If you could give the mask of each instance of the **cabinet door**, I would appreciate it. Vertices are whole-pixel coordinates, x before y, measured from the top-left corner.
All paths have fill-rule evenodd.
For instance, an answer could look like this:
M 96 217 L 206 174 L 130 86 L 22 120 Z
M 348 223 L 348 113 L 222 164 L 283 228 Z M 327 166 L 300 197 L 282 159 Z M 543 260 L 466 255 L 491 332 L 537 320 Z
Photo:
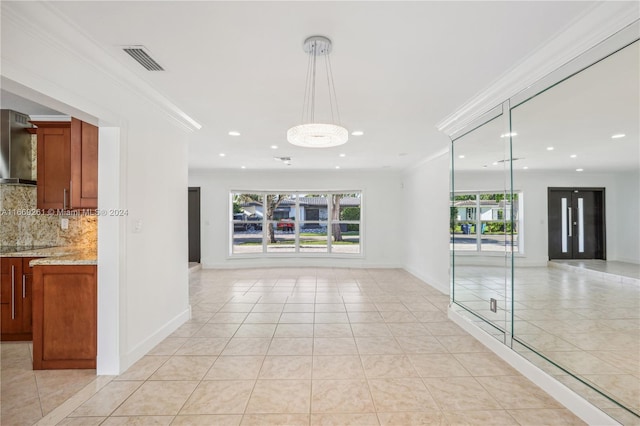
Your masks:
M 70 165 L 71 151 L 70 123 L 43 123 L 33 122 L 38 126 L 37 133 L 37 204 L 39 209 L 59 209 L 68 208 L 71 177 Z
M 22 312 L 22 329 L 23 333 L 27 333 L 30 335 L 32 332 L 32 305 L 33 283 L 33 268 L 29 266 L 29 262 L 38 258 L 22 258 L 22 286 L 21 290 Z
M 97 208 L 98 187 L 98 127 L 92 125 L 74 118 L 72 118 L 71 125 L 71 165 L 70 208 L 77 209 L 93 209 Z
M 34 267 L 33 298 L 33 369 L 95 368 L 97 351 L 97 293 L 96 266 L 82 265 L 73 266 L 61 265 L 40 265 Z
M 0 267 L 1 273 L 0 279 L 1 281 L 1 288 L 2 302 L 0 305 L 1 336 L 2 340 L 13 340 L 12 335 L 22 333 L 22 316 L 23 312 L 21 294 L 22 274 L 22 258 L 2 258 Z

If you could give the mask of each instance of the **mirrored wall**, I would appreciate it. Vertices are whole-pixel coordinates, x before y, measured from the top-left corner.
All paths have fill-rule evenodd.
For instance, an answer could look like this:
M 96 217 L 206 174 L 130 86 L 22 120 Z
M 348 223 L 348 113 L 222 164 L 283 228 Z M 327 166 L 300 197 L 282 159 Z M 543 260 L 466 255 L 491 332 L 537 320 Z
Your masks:
M 625 35 L 609 40 L 483 116 L 452 139 L 451 249 L 452 253 L 452 308 L 624 424 L 640 424 L 640 45 L 636 36 Z

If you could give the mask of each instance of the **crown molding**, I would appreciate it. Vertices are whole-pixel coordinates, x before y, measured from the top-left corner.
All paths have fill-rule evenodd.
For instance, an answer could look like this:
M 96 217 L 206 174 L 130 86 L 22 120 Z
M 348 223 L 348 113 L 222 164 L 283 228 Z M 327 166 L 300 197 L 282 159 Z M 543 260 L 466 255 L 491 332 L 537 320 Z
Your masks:
M 613 1 L 611 2 L 600 2 L 588 10 L 571 23 L 553 39 L 544 44 L 504 73 L 488 87 L 474 96 L 437 124 L 436 128 L 449 136 L 459 131 L 487 111 L 529 87 L 533 84 L 623 29 L 638 22 L 640 14 L 640 3 L 633 1 Z
M 74 22 L 60 12 L 55 6 L 55 2 L 2 2 L 1 16 L 5 28 L 12 24 L 19 28 L 21 34 L 29 34 L 54 51 L 61 51 L 90 66 L 98 73 L 105 76 L 121 89 L 129 93 L 133 93 L 140 99 L 156 108 L 174 121 L 180 127 L 187 131 L 199 130 L 202 126 L 185 112 L 146 81 L 124 66 L 95 40 L 88 35 Z M 40 82 L 46 86 L 57 86 L 44 74 L 28 72 L 3 54 L 2 59 L 2 76 L 29 87 L 24 78 Z

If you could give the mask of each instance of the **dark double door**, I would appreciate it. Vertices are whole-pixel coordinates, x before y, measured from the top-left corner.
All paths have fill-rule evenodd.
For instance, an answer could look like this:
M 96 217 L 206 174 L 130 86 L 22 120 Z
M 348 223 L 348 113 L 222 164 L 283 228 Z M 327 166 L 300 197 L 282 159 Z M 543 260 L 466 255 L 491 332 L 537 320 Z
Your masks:
M 548 188 L 548 239 L 549 245 L 548 249 L 549 259 L 605 259 L 605 204 L 604 200 L 605 194 L 604 188 Z
M 200 207 L 200 187 L 188 187 L 188 238 L 189 262 L 195 262 L 200 263 L 201 259 L 200 220 L 201 222 Z

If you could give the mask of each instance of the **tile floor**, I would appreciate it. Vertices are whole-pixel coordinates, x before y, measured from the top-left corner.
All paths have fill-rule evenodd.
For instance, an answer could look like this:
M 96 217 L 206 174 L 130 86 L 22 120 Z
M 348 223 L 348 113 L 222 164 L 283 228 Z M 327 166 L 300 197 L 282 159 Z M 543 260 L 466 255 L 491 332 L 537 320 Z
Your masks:
M 574 264 L 565 261 L 563 267 L 517 268 L 515 272 L 514 336 L 563 368 L 590 384 L 636 413 L 625 412 L 607 399 L 587 390 L 584 385 L 572 379 L 566 372 L 556 368 L 523 346 L 515 347 L 518 351 L 570 387 L 578 391 L 608 413 L 626 424 L 640 424 L 640 337 L 640 286 L 634 280 L 638 274 L 636 265 L 623 264 L 603 265 L 599 263 L 579 261 Z M 494 314 L 489 310 L 487 301 L 491 297 L 498 298 L 500 308 L 504 307 L 504 271 L 498 267 L 458 267 L 456 272 L 460 285 L 456 292 L 456 299 L 503 329 L 510 326 L 509 313 L 502 309 Z M 612 274 L 625 274 L 612 278 L 598 273 L 605 271 Z M 593 269 L 589 271 L 575 271 L 576 267 Z
M 191 273 L 192 319 L 125 372 L 112 380 L 58 423 L 62 425 L 119 425 L 123 424 L 176 425 L 395 425 L 442 424 L 494 425 L 584 424 L 576 417 L 446 318 L 448 298 L 402 270 L 302 268 L 298 269 L 205 270 Z M 31 424 L 26 421 L 4 417 L 2 424 Z

